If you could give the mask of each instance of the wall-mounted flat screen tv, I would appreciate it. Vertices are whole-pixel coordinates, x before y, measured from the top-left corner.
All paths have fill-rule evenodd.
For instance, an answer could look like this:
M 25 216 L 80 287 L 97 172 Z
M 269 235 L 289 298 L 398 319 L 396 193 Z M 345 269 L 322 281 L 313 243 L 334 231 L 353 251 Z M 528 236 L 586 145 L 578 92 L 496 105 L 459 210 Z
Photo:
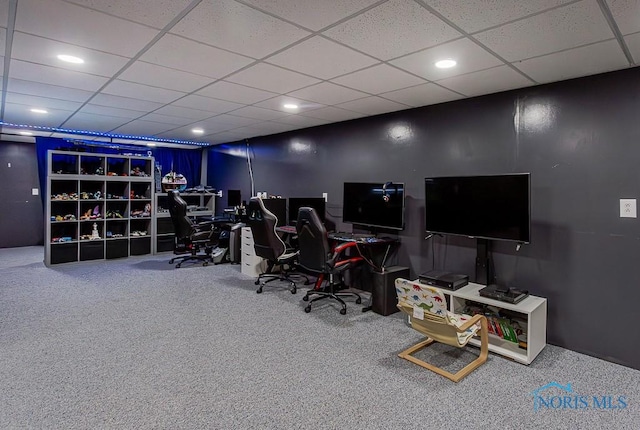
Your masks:
M 437 177 L 425 178 L 425 228 L 427 232 L 496 240 L 514 241 L 524 243 L 530 243 L 530 174 L 526 173 L 497 175 Z
M 405 192 L 404 183 L 392 182 L 369 183 L 351 182 L 345 182 L 343 192 L 343 214 L 342 218 L 344 222 L 375 228 L 402 230 L 404 226 Z

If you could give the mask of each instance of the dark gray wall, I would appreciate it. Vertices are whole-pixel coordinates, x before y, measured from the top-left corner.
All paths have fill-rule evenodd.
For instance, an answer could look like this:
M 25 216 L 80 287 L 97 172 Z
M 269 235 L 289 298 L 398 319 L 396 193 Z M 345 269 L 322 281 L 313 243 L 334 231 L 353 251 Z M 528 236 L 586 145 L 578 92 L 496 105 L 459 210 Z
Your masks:
M 0 208 L 0 248 L 39 245 L 43 245 L 44 235 L 43 210 L 41 196 L 32 196 L 32 188 L 39 188 L 36 153 L 34 144 L 28 143 L 0 142 L 0 184 L 4 184 Z
M 398 235 L 402 242 L 397 263 L 411 267 L 412 277 L 433 267 L 474 275 L 475 240 L 457 237 L 424 239 L 424 180 L 425 176 L 491 174 L 530 172 L 532 180 L 532 241 L 517 253 L 513 244 L 494 242 L 494 258 L 498 281 L 548 298 L 548 342 L 640 369 L 640 334 L 632 329 L 638 321 L 637 303 L 640 299 L 640 272 L 637 267 L 640 252 L 639 219 L 619 218 L 619 198 L 638 198 L 640 186 L 640 120 L 640 68 L 623 71 L 367 118 L 249 140 L 256 190 L 289 197 L 316 196 L 328 191 L 328 212 L 339 219 L 342 209 L 342 184 L 346 181 L 405 181 L 407 193 L 406 229 Z M 248 198 L 250 189 L 244 143 L 219 146 L 210 151 L 209 184 L 223 190 L 240 188 Z M 350 229 L 337 219 L 338 228 Z

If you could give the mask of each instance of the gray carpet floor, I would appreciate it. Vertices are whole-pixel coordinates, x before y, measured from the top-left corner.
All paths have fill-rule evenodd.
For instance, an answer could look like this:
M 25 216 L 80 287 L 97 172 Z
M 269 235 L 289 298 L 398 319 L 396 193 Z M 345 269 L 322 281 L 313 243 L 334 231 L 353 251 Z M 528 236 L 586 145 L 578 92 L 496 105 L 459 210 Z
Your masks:
M 491 354 L 487 363 L 457 384 L 397 357 L 397 353 L 420 340 L 420 335 L 409 327 L 399 313 L 386 317 L 361 311 L 359 306 L 349 302 L 347 315 L 339 315 L 337 306 L 319 303 L 309 314 L 303 313 L 303 286 L 295 296 L 284 288 L 268 288 L 258 296 L 252 279 L 241 274 L 237 265 L 174 267 L 167 262 L 171 255 L 144 256 L 118 260 L 86 262 L 44 267 L 42 247 L 0 249 L 0 428 L 94 429 L 98 428 L 239 429 L 447 429 L 473 428 L 640 429 L 639 371 L 549 345 L 529 367 Z M 422 353 L 424 358 L 454 370 L 477 355 L 478 349 L 454 350 L 439 344 Z M 578 404 L 575 396 L 585 396 L 588 406 L 580 408 L 563 407 L 534 409 L 533 391 L 551 382 L 572 386 L 573 394 L 551 387 L 545 394 L 556 397 L 555 406 L 567 396 L 566 405 Z M 591 397 L 611 396 L 615 405 L 621 395 L 627 407 L 604 410 L 592 406 Z

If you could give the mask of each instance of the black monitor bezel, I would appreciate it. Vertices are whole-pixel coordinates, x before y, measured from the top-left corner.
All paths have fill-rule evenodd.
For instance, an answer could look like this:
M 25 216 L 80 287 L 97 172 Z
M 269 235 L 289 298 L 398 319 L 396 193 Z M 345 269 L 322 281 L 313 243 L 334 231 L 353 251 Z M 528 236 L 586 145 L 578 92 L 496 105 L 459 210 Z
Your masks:
M 405 229 L 406 191 L 405 183 L 398 181 L 376 182 L 358 182 L 352 181 L 352 182 L 343 182 L 343 204 L 342 221 L 346 223 L 362 226 L 387 230 L 401 231 Z M 366 185 L 372 188 L 374 187 L 383 189 L 387 186 L 399 186 L 402 191 L 401 225 L 392 225 L 376 224 L 369 222 L 363 222 L 360 220 L 347 219 L 346 214 L 346 188 L 350 185 Z

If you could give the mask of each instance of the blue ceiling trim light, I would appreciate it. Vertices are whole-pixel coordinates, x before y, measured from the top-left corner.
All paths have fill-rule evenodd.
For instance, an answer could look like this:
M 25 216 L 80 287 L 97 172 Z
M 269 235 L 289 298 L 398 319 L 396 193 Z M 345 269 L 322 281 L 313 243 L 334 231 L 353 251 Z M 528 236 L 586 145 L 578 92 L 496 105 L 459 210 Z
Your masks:
M 126 135 L 120 134 L 107 133 L 84 130 L 78 130 L 54 127 L 38 126 L 23 124 L 17 124 L 0 121 L 1 126 L 24 129 L 29 129 L 43 131 L 55 132 L 80 135 L 89 136 L 94 136 L 121 139 L 137 140 L 142 141 L 191 145 L 205 147 L 211 146 L 211 144 L 206 142 L 199 142 L 175 139 L 170 139 L 147 136 Z

